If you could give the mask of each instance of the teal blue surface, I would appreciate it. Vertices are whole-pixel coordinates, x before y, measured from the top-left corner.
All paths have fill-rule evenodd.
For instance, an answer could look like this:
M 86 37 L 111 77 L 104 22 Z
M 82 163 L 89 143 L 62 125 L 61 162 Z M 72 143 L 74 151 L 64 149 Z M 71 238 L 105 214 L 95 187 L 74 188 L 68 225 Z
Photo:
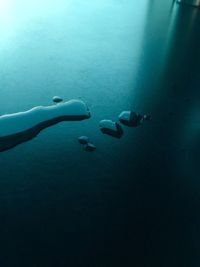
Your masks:
M 177 5 L 175 1 L 143 0 L 134 1 L 128 0 L 43 0 L 0 0 L 0 115 L 27 110 L 35 106 L 52 104 L 52 96 L 57 95 L 67 101 L 73 98 L 81 99 L 88 104 L 92 115 L 90 120 L 79 122 L 64 122 L 45 130 L 34 139 L 0 154 L 0 267 L 74 267 L 78 266 L 91 267 L 123 266 L 152 267 L 199 266 L 200 226 L 199 208 L 200 204 L 199 160 L 200 134 L 199 118 L 200 110 L 200 60 L 200 16 L 198 8 Z M 103 119 L 117 120 L 118 116 L 125 109 L 152 115 L 152 120 L 135 129 L 123 126 L 124 134 L 120 141 L 102 134 L 98 127 L 99 121 Z M 78 136 L 86 135 L 98 149 L 92 153 L 84 152 L 77 140 Z

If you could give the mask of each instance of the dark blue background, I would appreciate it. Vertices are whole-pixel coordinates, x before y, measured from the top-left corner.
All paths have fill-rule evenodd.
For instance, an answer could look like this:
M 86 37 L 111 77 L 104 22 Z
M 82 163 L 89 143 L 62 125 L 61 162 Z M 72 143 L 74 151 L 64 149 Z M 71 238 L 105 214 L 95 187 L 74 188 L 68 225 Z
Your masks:
M 174 1 L 146 0 L 77 0 L 69 1 L 9 0 L 0 2 L 0 114 L 22 111 L 37 105 L 49 105 L 53 96 L 60 95 L 65 100 L 81 97 L 88 105 L 92 114 L 92 119 L 81 122 L 65 122 L 45 130 L 36 138 L 13 149 L 0 154 L 0 267 L 45 267 L 80 266 L 93 267 L 122 266 L 149 267 L 153 266 L 168 267 L 197 267 L 200 263 L 200 173 L 199 169 L 200 157 L 199 151 L 200 143 L 200 16 L 199 9 L 177 5 Z M 134 129 L 124 128 L 125 134 L 119 141 L 101 134 L 98 128 L 99 119 L 116 119 L 121 111 L 130 109 L 152 115 L 152 121 Z M 88 135 L 98 149 L 95 153 L 85 153 L 76 140 L 79 135 Z

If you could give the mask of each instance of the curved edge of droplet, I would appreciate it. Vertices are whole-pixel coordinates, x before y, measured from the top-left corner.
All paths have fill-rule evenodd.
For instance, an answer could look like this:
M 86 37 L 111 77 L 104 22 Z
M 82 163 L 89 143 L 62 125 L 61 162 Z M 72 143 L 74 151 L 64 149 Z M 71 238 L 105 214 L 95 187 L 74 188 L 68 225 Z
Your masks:
M 14 132 L 8 135 L 2 136 L 0 136 L 0 152 L 2 152 L 12 148 L 24 142 L 28 141 L 32 139 L 36 136 L 44 129 L 63 121 L 79 121 L 83 120 L 88 119 L 92 116 L 87 106 L 84 102 L 80 101 L 81 106 L 80 111 L 82 111 L 74 115 L 72 114 L 69 115 L 67 114 L 54 117 L 51 118 L 38 123 L 32 127 L 26 129 L 18 132 Z M 32 117 L 29 115 L 31 114 L 31 110 L 30 110 L 24 115 Z M 23 113 L 18 113 L 15 114 L 19 116 Z M 9 120 L 9 113 L 6 118 Z M 1 123 L 1 117 L 0 120 L 0 127 L 2 126 Z M 18 121 L 20 121 L 20 117 L 18 117 Z M 11 121 L 13 124 L 13 119 Z M 72 104 L 72 102 L 69 103 Z M 73 102 L 76 103 L 78 102 Z M 12 115 L 11 113 L 10 116 Z

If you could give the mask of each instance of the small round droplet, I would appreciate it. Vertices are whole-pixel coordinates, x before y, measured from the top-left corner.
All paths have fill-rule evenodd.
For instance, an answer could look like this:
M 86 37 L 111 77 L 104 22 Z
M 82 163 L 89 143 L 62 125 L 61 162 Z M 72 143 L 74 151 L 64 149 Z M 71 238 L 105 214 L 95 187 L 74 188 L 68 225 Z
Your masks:
M 86 143 L 88 144 L 84 145 L 84 150 L 88 152 L 94 152 L 96 150 L 96 146 L 90 143 Z
M 62 98 L 58 96 L 54 96 L 52 100 L 54 101 L 52 102 L 58 103 L 63 101 L 63 99 Z
M 86 136 L 80 136 L 79 138 L 78 136 L 78 141 L 79 143 L 84 145 L 88 144 L 89 140 L 90 139 Z

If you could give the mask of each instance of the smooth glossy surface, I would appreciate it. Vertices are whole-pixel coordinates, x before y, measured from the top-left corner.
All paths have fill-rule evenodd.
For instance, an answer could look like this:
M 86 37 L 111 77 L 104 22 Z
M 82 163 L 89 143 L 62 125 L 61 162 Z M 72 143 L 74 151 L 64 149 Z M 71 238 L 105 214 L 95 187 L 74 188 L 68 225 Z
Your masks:
M 132 127 L 136 127 L 142 124 L 144 119 L 144 117 L 140 114 L 136 113 L 138 112 L 130 111 L 123 111 L 119 114 L 118 118 L 121 123 L 127 126 Z M 146 119 L 146 116 L 145 117 Z
M 89 138 L 86 136 L 82 136 L 78 137 L 78 141 L 80 144 L 84 144 L 83 145 L 88 143 L 89 142 Z
M 195 267 L 200 265 L 200 208 L 200 171 L 199 167 L 200 127 L 200 60 L 200 15 L 198 9 L 169 0 L 60 0 L 56 1 L 52 0 L 0 0 L 0 114 L 9 114 L 29 109 L 34 106 L 52 104 L 52 96 L 59 95 L 66 100 L 79 97 L 88 104 L 93 118 L 78 123 L 68 122 L 47 129 L 36 138 L 13 149 L 0 154 L 0 242 L 1 246 L 0 263 L 1 267 L 61 267 L 65 266 L 70 267 L 117 267 L 170 267 Z M 122 110 L 135 110 L 142 114 L 152 114 L 152 121 L 137 128 L 124 127 L 124 135 L 120 140 L 102 135 L 98 127 L 99 121 L 107 117 L 115 121 Z M 76 139 L 83 134 L 91 138 L 98 149 L 93 153 L 83 153 Z
M 58 103 L 63 101 L 63 99 L 62 98 L 58 96 L 54 96 L 52 100 L 54 101 L 52 102 Z
M 91 143 L 88 143 L 84 145 L 84 150 L 88 152 L 94 152 L 96 150 L 96 146 Z
M 59 105 L 43 106 L 35 107 L 27 111 L 4 115 L 0 117 L 0 152 L 1 152 L 14 147 L 17 145 L 32 139 L 40 133 L 44 129 L 63 121 L 81 121 L 85 119 L 90 119 L 91 115 L 86 105 L 83 101 L 77 100 L 73 100 L 66 102 Z
M 123 130 L 121 126 L 119 125 L 120 124 L 111 120 L 105 119 L 99 122 L 99 126 L 100 130 L 103 134 L 109 135 L 116 138 L 121 138 L 123 134 Z

